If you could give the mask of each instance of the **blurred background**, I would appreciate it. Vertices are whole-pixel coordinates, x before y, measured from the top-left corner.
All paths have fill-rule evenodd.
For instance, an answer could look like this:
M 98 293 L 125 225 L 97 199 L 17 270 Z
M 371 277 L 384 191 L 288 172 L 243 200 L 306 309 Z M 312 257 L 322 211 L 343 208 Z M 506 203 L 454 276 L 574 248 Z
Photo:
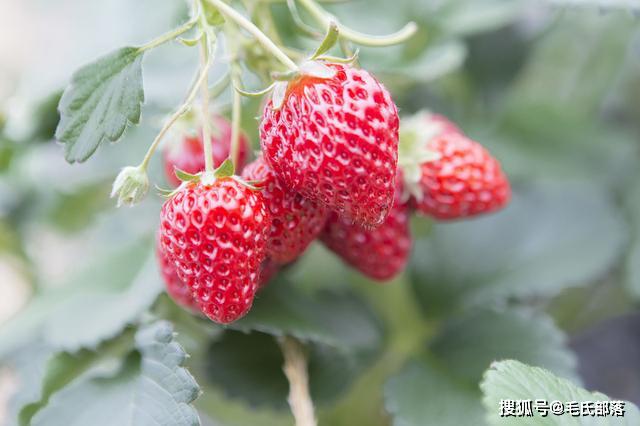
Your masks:
M 512 205 L 497 215 L 444 225 L 417 218 L 413 223 L 415 246 L 410 268 L 401 278 L 384 286 L 370 284 L 318 245 L 284 274 L 306 291 L 348 289 L 366 300 L 385 329 L 384 350 L 366 372 L 341 392 L 340 400 L 321 412 L 321 419 L 332 425 L 348 424 L 348 413 L 357 413 L 365 424 L 419 424 L 425 408 L 415 398 L 433 388 L 452 406 L 465 406 L 466 422 L 477 408 L 467 392 L 491 360 L 508 356 L 545 366 L 590 388 L 640 404 L 640 183 L 640 24 L 634 2 L 577 1 L 419 0 L 351 0 L 328 6 L 346 25 L 377 35 L 395 30 L 411 19 L 420 23 L 420 32 L 404 47 L 361 50 L 361 64 L 378 75 L 391 90 L 404 116 L 425 108 L 445 114 L 493 152 L 508 173 L 515 189 Z M 109 196 L 111 182 L 120 168 L 139 162 L 165 114 L 181 101 L 195 71 L 197 53 L 173 43 L 152 51 L 144 60 L 145 101 L 142 125 L 128 130 L 121 142 L 103 147 L 85 164 L 68 165 L 60 147 L 52 139 L 57 121 L 56 104 L 74 69 L 118 47 L 143 43 L 183 21 L 188 11 L 183 1 L 5 0 L 0 3 L 0 325 L 21 312 L 32 297 L 64 285 L 76 271 L 154 232 L 161 200 L 153 195 L 136 208 L 116 210 Z M 220 386 L 206 397 L 212 424 L 282 424 L 280 415 L 260 399 L 224 394 L 223 378 L 213 376 L 212 381 Z M 0 366 L 0 424 L 14 408 L 13 396 L 25 379 L 14 365 Z M 270 7 L 286 44 L 310 51 L 314 43 L 298 37 L 284 2 L 273 1 Z M 256 121 L 258 102 L 245 104 L 244 128 L 257 148 Z M 151 173 L 156 184 L 165 187 L 158 158 Z M 214 102 L 220 113 L 228 112 L 228 92 Z M 221 62 L 212 73 L 221 74 L 227 65 Z M 230 338 L 218 344 L 243 345 Z M 101 270 L 108 275 L 119 265 Z M 91 280 L 83 284 L 90 293 Z

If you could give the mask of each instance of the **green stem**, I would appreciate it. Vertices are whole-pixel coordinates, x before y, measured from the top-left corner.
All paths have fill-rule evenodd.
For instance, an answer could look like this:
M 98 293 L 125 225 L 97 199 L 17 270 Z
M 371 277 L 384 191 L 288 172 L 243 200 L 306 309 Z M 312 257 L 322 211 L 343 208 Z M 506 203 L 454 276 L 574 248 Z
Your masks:
M 192 85 L 184 101 L 169 118 L 165 123 L 160 131 L 147 151 L 144 158 L 139 167 L 145 172 L 151 159 L 155 151 L 166 134 L 182 115 L 186 113 L 193 102 L 201 86 L 207 79 L 209 67 L 207 63 L 206 67 L 201 69 L 196 79 Z
M 375 47 L 383 47 L 402 43 L 416 33 L 417 29 L 417 25 L 413 22 L 409 22 L 402 29 L 395 33 L 383 36 L 378 36 L 370 35 L 358 32 L 338 23 L 339 32 L 342 37 L 360 45 Z M 313 0 L 298 0 L 300 3 L 317 22 L 325 28 L 329 26 L 331 21 L 336 21 L 334 18 Z
M 241 94 L 236 90 L 232 90 L 232 128 L 231 137 L 230 156 L 236 170 L 239 170 L 238 163 L 241 120 L 241 111 L 242 103 Z M 232 77 L 234 86 L 238 87 L 240 83 L 239 79 L 238 70 L 232 70 L 233 75 Z M 232 64 L 232 67 L 240 67 L 236 64 Z
M 247 31 L 268 51 L 272 54 L 284 65 L 291 71 L 297 71 L 298 67 L 293 60 L 292 60 L 268 37 L 254 24 L 233 8 L 225 3 L 221 0 L 204 0 L 217 8 L 220 13 Z
M 139 47 L 139 52 L 144 52 L 148 50 L 159 46 L 169 41 L 173 40 L 182 34 L 186 32 L 192 28 L 198 21 L 198 17 L 197 17 L 190 20 L 184 24 L 165 34 Z
M 208 71 L 210 62 L 209 53 L 209 43 L 210 43 L 208 34 L 205 30 L 201 39 L 200 54 L 200 61 L 202 72 L 204 75 L 200 83 L 201 95 L 201 105 L 202 133 L 205 162 L 205 174 L 213 174 L 214 168 L 213 156 L 211 142 L 211 135 L 209 105 Z

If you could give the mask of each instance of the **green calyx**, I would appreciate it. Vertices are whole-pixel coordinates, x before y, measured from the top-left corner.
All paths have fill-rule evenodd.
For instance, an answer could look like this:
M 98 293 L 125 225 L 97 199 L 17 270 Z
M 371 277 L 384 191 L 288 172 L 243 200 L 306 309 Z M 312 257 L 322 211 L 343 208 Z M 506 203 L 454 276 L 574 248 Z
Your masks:
M 403 199 L 407 199 L 412 195 L 419 201 L 424 197 L 420 186 L 420 181 L 422 177 L 422 165 L 428 162 L 435 161 L 440 158 L 440 154 L 429 149 L 429 141 L 438 136 L 442 131 L 442 126 L 439 124 L 430 120 L 431 113 L 427 111 L 421 111 L 410 117 L 406 118 L 401 121 L 400 137 L 398 153 L 399 158 L 398 163 L 403 171 L 403 177 L 405 189 Z

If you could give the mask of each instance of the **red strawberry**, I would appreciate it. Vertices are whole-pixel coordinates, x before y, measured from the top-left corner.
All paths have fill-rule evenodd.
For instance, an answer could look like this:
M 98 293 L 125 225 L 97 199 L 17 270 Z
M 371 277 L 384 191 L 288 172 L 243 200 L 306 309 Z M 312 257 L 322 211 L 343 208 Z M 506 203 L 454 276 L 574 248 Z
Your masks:
M 165 174 L 168 181 L 175 186 L 179 186 L 181 182 L 175 175 L 176 168 L 191 174 L 196 174 L 204 170 L 205 166 L 204 155 L 204 150 L 201 131 L 196 134 L 185 134 L 181 140 L 171 144 L 167 144 L 164 150 L 164 154 Z M 213 116 L 211 143 L 214 162 L 214 166 L 217 167 L 230 156 L 231 132 L 231 126 L 227 119 L 221 116 Z M 249 143 L 245 135 L 241 134 L 239 139 L 238 162 L 236 169 L 240 171 L 246 162 L 249 149 Z
M 230 177 L 217 178 L 210 186 L 199 182 L 190 182 L 179 189 L 176 194 L 166 201 L 161 210 L 161 242 L 163 250 L 174 263 L 179 277 L 187 284 L 203 313 L 216 322 L 226 324 L 234 321 L 245 315 L 251 307 L 258 284 L 261 263 L 265 259 L 267 239 L 271 220 L 264 199 L 260 193 Z
M 373 229 L 366 228 L 339 217 L 335 214 L 331 215 L 323 232 L 321 239 L 327 247 L 340 256 L 344 261 L 357 269 L 370 278 L 380 281 L 390 280 L 404 269 L 407 263 L 412 243 L 409 226 L 409 209 L 408 204 L 401 201 L 402 191 L 402 186 L 398 185 L 392 210 L 381 226 Z
M 386 89 L 368 72 L 347 65 L 329 64 L 336 74 L 330 78 L 322 78 L 305 75 L 290 83 L 280 109 L 274 109 L 273 102 L 269 102 L 264 111 L 260 129 L 262 149 L 268 164 L 285 185 L 307 198 L 321 202 L 344 217 L 365 225 L 376 226 L 383 222 L 393 204 L 394 182 L 397 165 L 398 132 L 399 120 L 396 107 Z
M 266 258 L 262 263 L 260 267 L 260 272 L 259 276 L 258 289 L 264 288 L 274 277 L 277 273 L 279 269 L 279 265 L 271 260 L 272 259 Z
M 266 164 L 262 156 L 246 166 L 242 175 L 244 179 L 255 182 L 260 188 L 272 217 L 272 221 L 267 250 L 267 255 L 275 262 L 282 264 L 291 262 L 301 255 L 322 230 L 326 221 L 328 212 L 322 205 L 288 189 Z
M 158 239 L 156 250 L 156 253 L 162 277 L 165 283 L 167 292 L 172 299 L 178 304 L 184 307 L 197 312 L 199 311 L 198 305 L 194 299 L 189 288 L 178 276 L 174 265 L 167 257 Z
M 458 219 L 495 211 L 505 206 L 510 199 L 511 192 L 508 179 L 501 169 L 499 162 L 481 145 L 465 136 L 455 125 L 442 116 L 423 114 L 412 120 L 407 129 L 403 128 L 403 138 L 412 139 L 436 156 L 429 161 L 420 162 L 414 172 L 411 168 L 410 161 L 402 161 L 407 188 L 412 195 L 412 202 L 419 212 L 442 220 Z

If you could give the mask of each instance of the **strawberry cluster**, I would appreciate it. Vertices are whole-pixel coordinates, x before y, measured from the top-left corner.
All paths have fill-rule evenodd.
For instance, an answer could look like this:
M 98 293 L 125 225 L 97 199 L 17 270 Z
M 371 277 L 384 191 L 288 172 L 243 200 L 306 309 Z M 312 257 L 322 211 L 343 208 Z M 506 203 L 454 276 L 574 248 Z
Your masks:
M 169 180 L 179 185 L 162 209 L 157 251 L 168 292 L 179 304 L 203 313 L 215 322 L 226 324 L 241 318 L 249 311 L 256 293 L 284 265 L 294 262 L 316 238 L 346 262 L 370 278 L 380 281 L 390 280 L 405 268 L 412 246 L 409 222 L 412 212 L 442 220 L 459 219 L 493 211 L 504 206 L 510 198 L 509 184 L 497 161 L 481 146 L 444 117 L 422 113 L 404 121 L 402 130 L 396 107 L 385 87 L 367 71 L 343 64 L 329 64 L 333 76 L 325 78 L 302 74 L 289 83 L 281 104 L 275 105 L 271 100 L 265 107 L 260 125 L 261 154 L 241 172 L 241 177 L 217 172 L 214 180 L 193 179 L 182 182 L 175 179 L 174 168 L 197 174 L 204 169 L 202 137 L 190 136 L 165 151 L 165 162 Z M 215 164 L 220 165 L 229 155 L 231 138 L 228 123 L 219 117 L 214 120 L 220 130 L 212 139 Z M 237 167 L 241 168 L 248 151 L 247 139 L 242 137 Z

